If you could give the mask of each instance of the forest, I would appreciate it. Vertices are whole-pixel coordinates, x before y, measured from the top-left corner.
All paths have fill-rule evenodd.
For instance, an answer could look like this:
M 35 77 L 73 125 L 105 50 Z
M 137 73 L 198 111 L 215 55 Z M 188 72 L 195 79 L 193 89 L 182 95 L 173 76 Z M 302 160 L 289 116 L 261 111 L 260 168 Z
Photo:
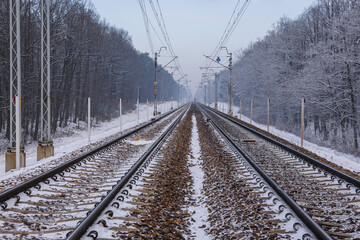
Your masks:
M 301 121 L 301 99 L 305 97 L 305 139 L 344 152 L 359 155 L 360 83 L 360 0 L 318 0 L 294 21 L 284 16 L 265 37 L 253 43 L 239 53 L 238 59 L 233 66 L 234 104 L 238 106 L 241 99 L 243 103 L 243 113 L 250 117 L 250 101 L 254 99 L 253 119 L 260 123 L 267 124 L 267 99 L 270 99 L 270 123 L 279 129 L 300 135 Z M 228 70 L 221 72 L 219 87 L 221 86 L 220 96 L 223 101 L 227 101 L 227 83 L 229 79 Z
M 140 95 L 140 102 L 153 101 L 154 95 L 154 62 L 149 54 L 136 51 L 128 32 L 109 25 L 106 21 L 102 20 L 90 2 L 86 0 L 52 0 L 50 12 L 51 68 L 51 129 L 53 133 L 60 127 L 65 127 L 71 122 L 76 123 L 86 120 L 87 112 L 87 96 L 92 98 L 92 115 L 93 121 L 104 121 L 119 115 L 118 99 L 122 97 L 124 112 L 135 108 L 136 99 Z M 21 5 L 21 31 L 22 105 L 22 119 L 23 135 L 25 140 L 38 140 L 40 124 L 41 28 L 40 0 L 22 0 Z M 9 74 L 10 69 L 9 56 L 9 1 L 0 1 L 0 136 L 9 136 Z M 166 70 L 158 73 L 158 100 L 168 100 L 172 97 L 177 100 L 180 86 Z

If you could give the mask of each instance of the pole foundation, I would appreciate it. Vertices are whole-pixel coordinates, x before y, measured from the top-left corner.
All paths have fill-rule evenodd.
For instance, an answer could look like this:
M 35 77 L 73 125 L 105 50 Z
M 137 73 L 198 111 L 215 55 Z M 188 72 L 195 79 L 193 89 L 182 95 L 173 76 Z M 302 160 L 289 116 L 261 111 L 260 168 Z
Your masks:
M 39 161 L 45 158 L 47 158 L 53 156 L 54 156 L 54 147 L 52 142 L 39 142 L 39 144 L 37 148 L 37 161 Z
M 6 153 L 5 154 L 5 172 L 7 172 L 13 169 L 16 169 L 16 153 L 15 149 L 9 148 L 8 148 Z M 20 151 L 20 168 L 26 166 L 26 155 L 24 151 L 24 148 L 21 148 Z

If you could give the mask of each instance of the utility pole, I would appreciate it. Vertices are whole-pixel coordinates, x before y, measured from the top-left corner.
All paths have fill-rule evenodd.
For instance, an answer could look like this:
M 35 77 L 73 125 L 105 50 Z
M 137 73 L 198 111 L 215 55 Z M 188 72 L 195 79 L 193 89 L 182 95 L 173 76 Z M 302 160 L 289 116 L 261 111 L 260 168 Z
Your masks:
M 219 74 L 215 73 L 215 110 L 218 110 L 218 97 L 217 93 L 218 89 L 217 90 L 218 86 L 217 83 L 218 79 L 218 75 Z
M 122 100 L 123 99 L 119 98 L 119 110 L 120 116 L 119 114 L 120 122 L 120 132 L 122 132 Z
M 154 89 L 154 111 L 153 115 L 156 116 L 158 115 L 157 106 L 157 77 L 158 69 L 157 71 L 158 63 L 158 57 L 160 53 L 163 48 L 166 49 L 166 47 L 161 47 L 159 51 L 160 52 L 155 52 L 155 72 Z
M 254 101 L 252 100 L 251 99 L 251 103 L 250 112 L 251 110 L 250 115 L 250 125 L 252 125 L 252 117 L 253 109 L 253 105 Z
M 228 93 L 229 97 L 228 104 L 228 114 L 232 116 L 233 115 L 232 104 L 232 53 L 228 51 L 227 47 L 221 47 L 221 49 L 226 49 L 226 50 L 228 54 L 229 60 L 229 65 L 228 67 L 230 75 L 229 79 L 228 88 Z
M 204 103 L 206 107 L 207 105 L 207 101 L 206 96 L 207 92 L 206 89 L 207 91 L 206 84 L 204 84 L 204 88 L 205 92 L 204 97 Z
M 229 110 L 228 114 L 232 116 L 233 115 L 232 104 L 232 53 L 230 53 L 229 58 L 229 68 L 230 72 L 229 87 Z
M 267 132 L 269 132 L 269 128 L 270 118 L 270 99 L 267 99 Z
M 159 53 L 155 52 L 155 74 L 154 89 L 154 110 L 153 115 L 156 116 L 158 112 L 157 111 L 157 62 L 158 54 Z
M 87 98 L 88 108 L 88 142 L 90 145 L 91 141 L 91 98 L 89 97 Z
M 50 106 L 51 102 L 50 93 L 50 47 L 51 49 L 50 40 L 50 0 L 41 0 L 41 130 L 40 128 L 41 133 L 40 138 L 38 142 L 37 153 L 37 161 L 54 155 L 54 148 L 50 133 L 51 133 L 51 110 Z
M 209 81 L 208 90 L 208 103 L 211 108 L 211 99 L 210 92 L 211 86 Z
M 178 96 L 180 103 L 181 106 L 182 104 L 182 96 L 181 98 L 182 94 L 182 88 L 180 84 L 180 80 L 181 80 L 186 77 L 187 77 L 187 74 L 184 75 L 175 81 L 178 82 L 179 90 L 179 94 L 178 92 L 179 96 Z M 179 106 L 179 101 L 178 103 L 178 108 Z
M 5 172 L 17 168 L 16 163 L 17 158 L 20 162 L 20 167 L 25 167 L 25 157 L 24 148 L 21 143 L 21 75 L 22 77 L 21 68 L 21 52 L 20 29 L 20 0 L 9 0 L 10 24 L 10 103 L 10 134 L 9 145 L 6 152 L 5 157 Z M 18 97 L 18 126 L 16 129 L 16 97 Z M 18 149 L 20 153 L 20 156 L 16 156 L 16 141 L 18 144 Z
M 304 146 L 303 141 L 304 143 L 304 112 L 305 104 L 305 100 L 303 97 L 301 100 L 301 145 L 302 149 Z
M 215 60 L 208 56 L 204 55 L 205 57 L 223 67 L 228 69 L 230 73 L 230 76 L 228 86 L 228 96 L 229 94 L 228 103 L 228 114 L 232 116 L 233 115 L 232 100 L 232 53 L 228 51 L 227 47 L 221 47 L 221 49 L 226 49 L 229 59 L 229 65 L 227 66 L 220 63 L 221 59 L 219 57 Z

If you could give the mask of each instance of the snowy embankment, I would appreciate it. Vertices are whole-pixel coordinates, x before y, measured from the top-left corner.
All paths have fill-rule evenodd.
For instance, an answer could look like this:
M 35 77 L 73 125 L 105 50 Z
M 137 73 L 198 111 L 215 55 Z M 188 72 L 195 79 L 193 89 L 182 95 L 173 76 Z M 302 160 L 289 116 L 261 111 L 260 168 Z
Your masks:
M 346 169 L 356 172 L 360 172 L 360 158 L 352 155 L 339 152 L 327 147 L 323 147 L 308 141 L 304 138 L 304 148 L 326 159 L 327 160 L 332 162 Z M 292 143 L 300 146 L 300 141 L 301 141 L 300 137 L 295 135 L 278 129 L 270 125 L 270 133 L 271 133 Z M 220 111 L 227 113 L 228 111 L 228 104 L 222 102 L 218 105 Z M 261 129 L 266 130 L 268 126 L 253 121 L 253 125 Z M 235 116 L 239 117 L 239 107 L 233 106 L 233 111 Z M 246 121 L 244 122 L 250 123 L 250 119 L 246 116 L 242 114 L 241 120 Z M 214 107 L 214 103 L 212 103 L 211 106 Z
M 26 167 L 18 171 L 14 170 L 5 173 L 5 152 L 0 153 L 0 180 L 15 175 L 26 172 L 33 168 L 59 158 L 73 151 L 89 144 L 88 139 L 88 133 L 87 129 L 81 129 L 73 128 L 75 129 L 70 129 L 71 135 L 55 138 L 53 138 L 55 155 L 52 157 L 47 158 L 37 162 L 37 142 L 33 142 L 29 144 L 25 145 L 26 161 Z M 120 119 L 116 118 L 108 122 L 103 122 L 99 124 L 91 129 L 91 143 L 94 143 L 102 139 L 117 133 L 120 132 Z M 122 116 L 122 129 L 123 131 L 137 125 L 137 111 L 135 110 Z M 152 117 L 153 109 L 153 104 L 148 104 L 148 112 L 146 104 L 140 104 L 139 117 L 139 124 L 148 121 Z M 163 113 L 169 111 L 172 103 L 168 102 L 158 104 L 158 111 Z M 174 101 L 173 106 L 174 108 L 178 106 L 178 103 Z

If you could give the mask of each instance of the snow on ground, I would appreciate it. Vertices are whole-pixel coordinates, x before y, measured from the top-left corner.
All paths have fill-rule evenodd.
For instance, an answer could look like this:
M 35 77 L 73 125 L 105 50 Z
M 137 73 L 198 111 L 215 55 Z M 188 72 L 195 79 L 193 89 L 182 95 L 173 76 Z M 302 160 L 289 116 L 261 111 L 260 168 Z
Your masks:
M 304 148 L 340 166 L 351 171 L 360 172 L 360 158 L 349 154 L 339 152 L 334 150 L 330 148 L 320 146 L 304 139 Z M 301 138 L 295 135 L 278 129 L 270 125 L 270 133 L 287 140 L 296 145 L 300 146 Z M 219 110 L 226 113 L 228 112 L 228 104 L 223 102 L 219 102 L 218 107 Z M 253 125 L 261 129 L 266 130 L 268 126 L 253 121 Z M 239 117 L 239 107 L 233 105 L 233 111 L 235 116 Z M 250 119 L 242 113 L 241 120 L 250 123 Z M 211 106 L 214 107 L 214 103 L 212 103 Z
M 193 234 L 196 234 L 196 239 L 209 239 L 206 236 L 205 227 L 207 222 L 208 216 L 208 212 L 206 207 L 203 201 L 203 196 L 202 192 L 204 177 L 204 173 L 201 166 L 200 162 L 200 158 L 201 154 L 200 149 L 199 137 L 197 129 L 196 120 L 195 116 L 193 114 L 192 119 L 193 125 L 192 130 L 191 149 L 193 157 L 189 158 L 191 166 L 190 169 L 194 182 L 194 196 L 195 202 L 194 206 L 189 206 L 189 212 L 193 213 L 192 217 L 195 221 L 192 221 L 191 230 Z
M 64 155 L 82 147 L 88 145 L 88 134 L 87 129 L 71 129 L 71 136 L 65 136 L 53 139 L 55 155 L 52 157 L 47 158 L 37 162 L 37 142 L 33 142 L 25 146 L 26 160 L 26 167 L 19 170 L 20 171 L 12 170 L 6 173 L 5 172 L 5 152 L 0 153 L 0 180 L 15 175 L 26 172 L 28 170 L 63 156 Z M 91 143 L 93 143 L 111 135 L 118 133 L 120 130 L 120 118 L 116 118 L 108 122 L 103 122 L 99 124 L 91 129 Z M 123 131 L 137 125 L 137 111 L 135 110 L 122 116 L 122 129 Z M 152 117 L 153 109 L 153 104 L 148 104 L 148 112 L 146 104 L 140 104 L 139 113 L 139 124 L 148 121 Z M 158 103 L 158 111 L 164 113 L 170 110 L 171 106 L 170 102 Z M 173 108 L 178 107 L 178 103 L 173 100 Z

